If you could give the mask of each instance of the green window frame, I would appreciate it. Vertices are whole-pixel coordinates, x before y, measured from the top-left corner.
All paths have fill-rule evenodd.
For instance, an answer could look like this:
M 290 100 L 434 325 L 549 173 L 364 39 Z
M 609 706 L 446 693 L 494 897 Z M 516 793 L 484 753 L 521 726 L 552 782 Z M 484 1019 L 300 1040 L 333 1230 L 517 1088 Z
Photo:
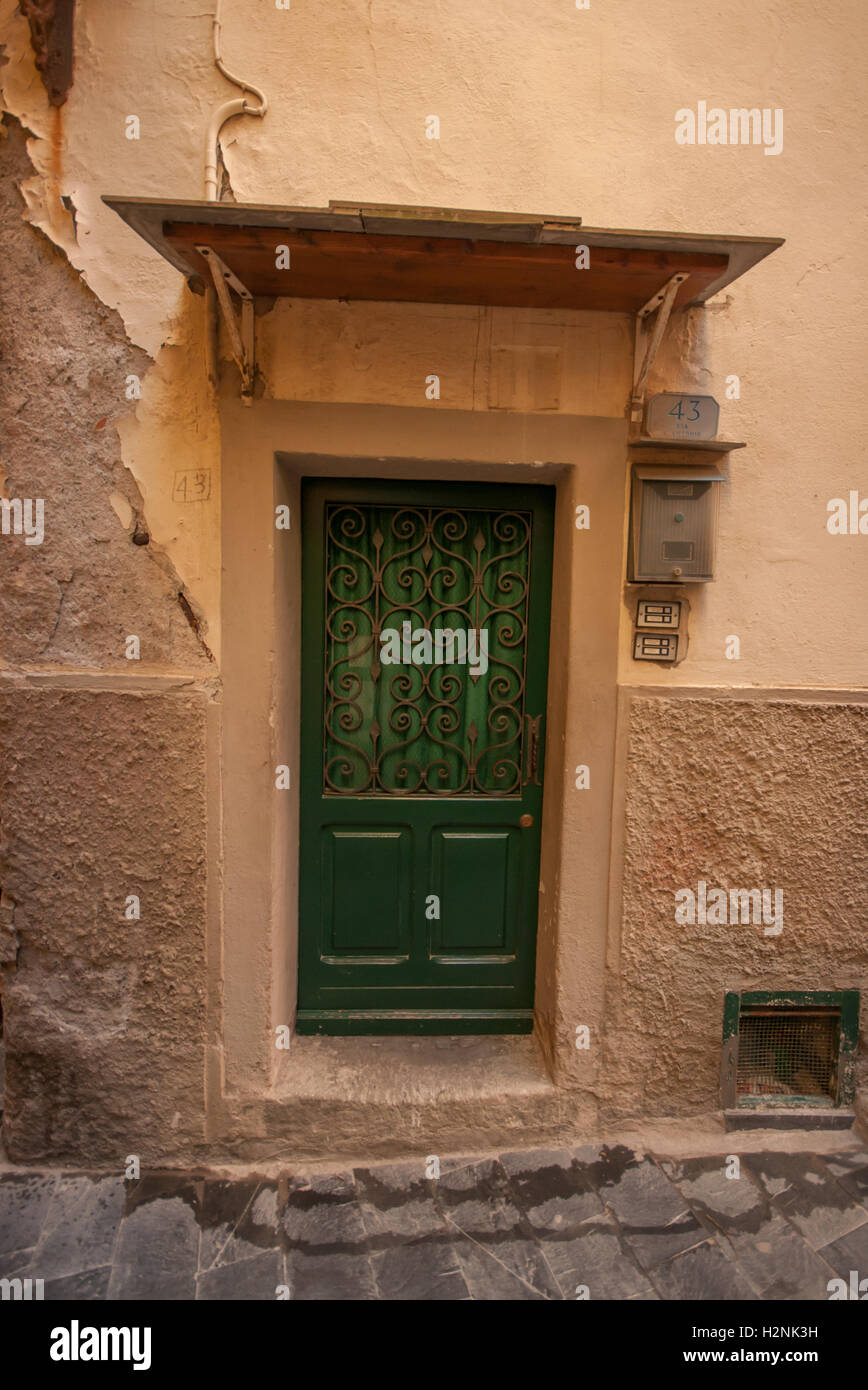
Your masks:
M 723 1026 L 723 1048 L 721 1066 L 721 1100 L 723 1110 L 742 1110 L 816 1106 L 816 1096 L 802 1096 L 747 1098 L 737 1096 L 737 1082 L 740 1021 L 752 1008 L 809 1009 L 833 1008 L 838 1011 L 840 1020 L 837 1080 L 837 1092 L 833 1098 L 832 1109 L 851 1105 L 854 1098 L 854 1065 L 858 1039 L 860 990 L 828 991 L 780 991 L 730 991 L 725 995 Z

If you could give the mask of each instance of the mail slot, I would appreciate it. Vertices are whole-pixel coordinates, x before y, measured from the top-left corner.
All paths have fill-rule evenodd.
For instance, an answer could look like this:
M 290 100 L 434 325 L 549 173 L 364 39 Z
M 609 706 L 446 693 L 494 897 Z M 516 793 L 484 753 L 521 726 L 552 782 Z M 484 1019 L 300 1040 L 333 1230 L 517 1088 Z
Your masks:
M 633 582 L 705 582 L 713 579 L 720 485 L 725 476 L 716 469 L 697 465 L 667 468 L 662 466 L 636 465 L 633 471 L 629 561 L 629 579 Z

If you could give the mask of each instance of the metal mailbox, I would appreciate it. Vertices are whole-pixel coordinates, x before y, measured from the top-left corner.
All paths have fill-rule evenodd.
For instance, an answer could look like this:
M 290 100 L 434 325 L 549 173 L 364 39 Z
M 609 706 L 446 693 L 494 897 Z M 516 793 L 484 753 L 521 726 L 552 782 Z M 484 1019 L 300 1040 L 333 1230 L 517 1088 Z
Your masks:
M 635 465 L 633 470 L 630 539 L 629 579 L 633 582 L 705 582 L 713 580 L 720 484 L 726 478 L 716 467 Z

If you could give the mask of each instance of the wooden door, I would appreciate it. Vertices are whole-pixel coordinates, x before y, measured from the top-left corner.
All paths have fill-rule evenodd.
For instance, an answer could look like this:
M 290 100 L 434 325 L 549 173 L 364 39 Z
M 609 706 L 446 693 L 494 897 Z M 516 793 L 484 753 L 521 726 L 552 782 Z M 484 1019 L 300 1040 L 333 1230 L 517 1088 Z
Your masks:
M 521 1033 L 532 1029 L 554 494 L 554 488 L 334 480 L 305 482 L 303 489 L 303 577 L 299 1033 Z

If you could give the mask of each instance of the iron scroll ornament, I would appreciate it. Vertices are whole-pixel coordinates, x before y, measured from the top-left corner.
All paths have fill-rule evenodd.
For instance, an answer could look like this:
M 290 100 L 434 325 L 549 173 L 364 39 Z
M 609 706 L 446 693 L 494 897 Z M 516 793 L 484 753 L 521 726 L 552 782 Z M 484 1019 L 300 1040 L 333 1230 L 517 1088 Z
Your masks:
M 328 796 L 520 796 L 525 760 L 526 641 L 533 514 L 517 511 L 331 503 L 326 507 L 323 791 Z M 486 632 L 487 658 L 485 671 L 449 659 L 387 664 L 384 634 L 407 631 L 405 624 L 414 632 Z

